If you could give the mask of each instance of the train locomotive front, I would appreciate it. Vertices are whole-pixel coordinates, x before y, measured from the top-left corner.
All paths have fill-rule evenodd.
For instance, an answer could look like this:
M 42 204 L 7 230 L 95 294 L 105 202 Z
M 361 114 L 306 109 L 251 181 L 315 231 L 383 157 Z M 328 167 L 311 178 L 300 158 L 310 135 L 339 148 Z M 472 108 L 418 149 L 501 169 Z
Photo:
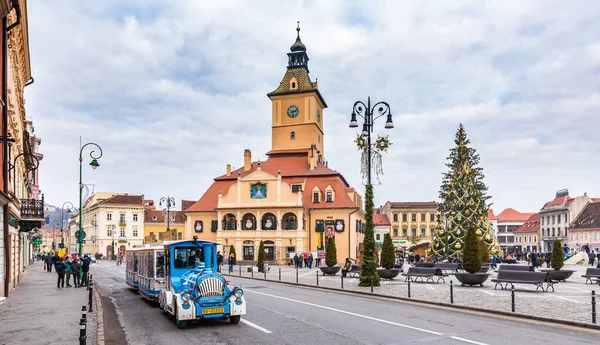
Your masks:
M 171 284 L 165 289 L 160 292 L 159 303 L 162 310 L 174 315 L 176 323 L 179 328 L 185 328 L 189 322 L 204 319 L 229 319 L 232 324 L 238 324 L 242 315 L 246 314 L 246 304 L 241 286 L 230 286 L 224 277 L 210 267 L 206 266 L 204 262 L 196 261 L 194 267 L 182 273 L 179 277 L 171 275 Z

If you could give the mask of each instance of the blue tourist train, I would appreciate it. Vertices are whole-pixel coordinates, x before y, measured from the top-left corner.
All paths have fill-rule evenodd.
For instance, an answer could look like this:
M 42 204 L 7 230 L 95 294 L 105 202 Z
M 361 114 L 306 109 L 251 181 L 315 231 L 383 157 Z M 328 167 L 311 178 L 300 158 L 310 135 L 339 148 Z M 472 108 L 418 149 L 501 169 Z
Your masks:
M 189 322 L 205 319 L 227 319 L 233 324 L 239 323 L 241 316 L 246 314 L 246 304 L 241 286 L 230 286 L 228 282 L 217 270 L 217 247 L 218 243 L 193 239 L 195 240 L 169 241 L 161 243 L 148 244 L 128 250 L 126 254 L 126 284 L 137 291 L 147 299 L 158 301 L 161 311 L 174 316 L 178 328 L 185 328 Z

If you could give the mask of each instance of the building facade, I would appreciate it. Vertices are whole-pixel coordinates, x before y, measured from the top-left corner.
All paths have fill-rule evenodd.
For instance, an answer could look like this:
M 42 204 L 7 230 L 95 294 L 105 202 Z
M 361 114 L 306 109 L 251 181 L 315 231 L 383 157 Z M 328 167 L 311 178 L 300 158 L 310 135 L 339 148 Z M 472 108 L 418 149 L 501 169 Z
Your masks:
M 119 252 L 124 253 L 127 249 L 143 244 L 144 236 L 144 196 L 121 193 L 108 193 L 98 192 L 89 198 L 83 208 L 83 230 L 85 234 L 85 242 L 83 246 L 83 253 L 94 254 L 98 253 L 107 258 L 111 258 Z
M 25 87 L 32 84 L 28 35 L 27 0 L 0 0 L 0 14 L 2 18 L 2 77 L 0 82 L 2 91 L 2 115 L 1 119 L 2 129 L 1 142 L 3 147 L 2 152 L 3 169 L 0 202 L 2 209 L 0 216 L 3 226 L 0 251 L 0 298 L 8 296 L 9 292 L 16 287 L 20 280 L 21 274 L 26 268 L 32 255 L 29 240 L 31 231 L 41 227 L 44 221 L 43 196 L 40 201 L 32 198 L 32 186 L 29 177 L 29 172 L 36 167 L 38 163 L 32 149 L 25 121 L 26 117 L 24 94 Z
M 374 238 L 376 243 L 379 248 L 381 248 L 386 234 L 390 233 L 391 224 L 386 214 L 373 213 L 374 233 Z
M 539 213 L 534 213 L 516 230 L 514 231 L 515 243 L 520 250 L 521 253 L 530 253 L 534 252 L 539 253 L 540 251 L 539 239 L 540 237 L 540 217 Z
M 146 208 L 144 212 L 144 243 L 151 243 L 159 241 L 161 238 L 160 234 L 165 232 L 169 229 L 175 232 L 178 240 L 183 239 L 185 218 L 185 217 L 182 211 L 172 210 L 169 211 L 170 222 L 167 222 L 167 210 L 158 210 Z
M 551 201 L 547 202 L 540 211 L 541 244 L 541 251 L 551 251 L 554 240 L 559 239 L 564 247 L 568 247 L 573 244 L 568 243 L 568 231 L 570 222 L 575 219 L 588 202 L 593 201 L 586 193 L 582 196 L 571 198 L 567 189 L 563 189 L 556 192 L 555 198 Z
M 213 184 L 196 203 L 183 211 L 186 217 L 185 238 L 196 237 L 216 241 L 223 245 L 223 251 L 226 256 L 232 244 L 235 248 L 239 261 L 252 262 L 256 260 L 258 246 L 263 240 L 267 262 L 283 262 L 295 253 L 312 253 L 323 257 L 327 238 L 334 238 L 339 262 L 348 257 L 358 259 L 362 250 L 362 227 L 364 220 L 361 195 L 351 187 L 340 173 L 328 167 L 324 152 L 324 110 L 327 106 L 319 90 L 317 82 L 311 81 L 308 70 L 308 57 L 305 46 L 300 39 L 298 27 L 298 35 L 288 54 L 288 67 L 279 87 L 268 95 L 271 101 L 271 125 L 272 147 L 265 162 L 253 161 L 251 151 L 247 149 L 243 155 L 243 167 L 233 171 L 228 163 L 225 175 L 215 178 Z
M 437 224 L 438 209 L 438 205 L 435 201 L 419 202 L 392 202 L 388 201 L 382 208 L 384 214 L 386 214 L 391 224 L 391 235 L 396 247 L 408 248 L 413 245 L 417 245 L 430 243 Z
M 570 225 L 569 232 L 569 246 L 578 251 L 583 251 L 587 253 L 591 251 L 598 252 L 600 251 L 600 201 L 587 202 L 588 203 Z
M 513 253 L 521 253 L 521 245 L 516 240 L 515 235 L 515 231 L 521 227 L 532 215 L 532 213 L 522 213 L 508 207 L 496 216 L 497 228 L 497 235 L 498 243 L 505 255 Z

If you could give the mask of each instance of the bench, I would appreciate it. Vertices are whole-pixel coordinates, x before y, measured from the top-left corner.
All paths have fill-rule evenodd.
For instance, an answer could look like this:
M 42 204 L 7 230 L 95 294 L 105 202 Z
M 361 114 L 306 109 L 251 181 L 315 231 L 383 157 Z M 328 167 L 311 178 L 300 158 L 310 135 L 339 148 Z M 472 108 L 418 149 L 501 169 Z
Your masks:
M 437 283 L 441 280 L 445 283 L 444 276 L 446 276 L 439 268 L 433 267 L 409 267 L 409 271 L 401 275 L 406 276 L 405 281 L 409 280 L 415 282 L 419 279 L 423 282 L 430 282 L 434 283 L 434 277 L 437 277 Z
M 447 271 L 456 272 L 458 271 L 459 265 L 458 263 L 436 263 L 435 266 L 435 268 L 437 268 L 444 272 L 445 273 L 447 273 Z
M 532 267 L 533 266 L 523 265 L 500 265 L 497 271 L 494 272 L 509 271 L 534 271 Z
M 597 279 L 596 280 L 600 279 L 600 268 L 587 268 L 585 274 L 580 277 L 586 278 L 586 284 L 588 284 L 588 280 L 591 284 L 593 279 Z
M 495 290 L 499 284 L 503 290 L 507 288 L 509 284 L 513 287 L 515 286 L 512 284 L 532 284 L 536 285 L 536 292 L 540 287 L 545 293 L 551 287 L 554 293 L 553 282 L 549 277 L 549 272 L 514 271 L 508 270 L 503 270 L 498 272 L 498 278 L 490 280 L 496 284 L 494 288 Z M 546 288 L 544 290 L 544 284 L 546 284 Z M 502 286 L 503 283 L 506 286 Z
M 362 271 L 361 265 L 357 264 L 352 264 L 352 265 L 349 271 L 347 272 L 346 273 L 347 276 L 353 277 L 357 278 L 356 277 L 360 276 L 360 275 Z

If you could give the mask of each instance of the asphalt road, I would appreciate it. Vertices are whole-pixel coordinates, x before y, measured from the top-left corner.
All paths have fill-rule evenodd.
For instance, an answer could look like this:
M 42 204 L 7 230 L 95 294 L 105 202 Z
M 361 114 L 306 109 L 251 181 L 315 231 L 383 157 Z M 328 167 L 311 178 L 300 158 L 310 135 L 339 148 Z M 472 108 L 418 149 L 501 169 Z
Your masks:
M 125 331 L 129 344 L 173 344 L 177 343 L 198 344 L 320 344 L 437 344 L 504 344 L 508 342 L 533 340 L 537 343 L 552 344 L 591 344 L 597 342 L 600 332 L 557 325 L 548 325 L 509 318 L 499 318 L 444 309 L 432 308 L 386 300 L 301 288 L 264 281 L 257 281 L 240 278 L 231 278 L 231 284 L 242 284 L 248 304 L 248 313 L 237 326 L 225 321 L 204 322 L 179 331 L 171 319 L 161 313 L 155 305 L 146 301 L 126 287 L 124 283 L 124 267 L 115 265 L 114 261 L 100 261 L 92 270 L 96 284 L 101 286 L 103 293 L 110 295 Z

